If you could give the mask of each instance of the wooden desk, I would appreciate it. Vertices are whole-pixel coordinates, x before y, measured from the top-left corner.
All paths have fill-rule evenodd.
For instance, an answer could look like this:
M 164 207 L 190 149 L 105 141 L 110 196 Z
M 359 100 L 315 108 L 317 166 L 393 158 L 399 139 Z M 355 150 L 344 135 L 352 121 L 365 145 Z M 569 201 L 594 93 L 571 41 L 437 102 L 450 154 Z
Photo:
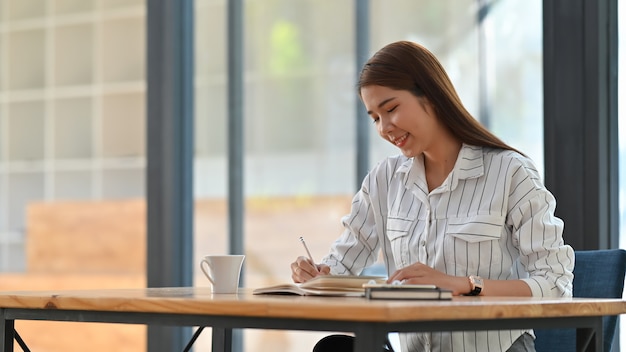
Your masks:
M 626 314 L 626 301 L 614 299 L 559 299 L 480 297 L 457 297 L 450 301 L 369 301 L 363 298 L 347 298 L 253 295 L 249 289 L 241 289 L 239 294 L 212 294 L 208 288 L 149 288 L 149 289 L 62 291 L 0 292 L 0 344 L 5 352 L 13 352 L 14 320 L 38 320 L 151 324 L 186 326 L 211 326 L 213 330 L 213 351 L 229 351 L 232 328 L 334 331 L 355 332 L 357 351 L 380 352 L 387 332 L 396 331 L 441 331 L 525 328 L 573 327 L 578 329 L 580 339 L 584 332 L 592 338 L 591 351 L 602 351 L 602 316 Z

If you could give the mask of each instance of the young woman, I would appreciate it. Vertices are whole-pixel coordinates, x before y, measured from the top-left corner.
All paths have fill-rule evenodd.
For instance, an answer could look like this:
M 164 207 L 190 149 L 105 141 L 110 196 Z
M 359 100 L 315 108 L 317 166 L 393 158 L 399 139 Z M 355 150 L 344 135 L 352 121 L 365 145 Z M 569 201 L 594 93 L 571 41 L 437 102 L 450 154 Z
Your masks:
M 571 296 L 574 260 L 574 250 L 563 242 L 563 222 L 554 215 L 556 200 L 543 184 L 535 166 L 529 158 L 503 142 L 478 123 L 464 108 L 448 76 L 436 57 L 425 48 L 412 42 L 402 41 L 387 45 L 375 54 L 363 67 L 358 84 L 359 95 L 380 136 L 397 147 L 402 155 L 385 158 L 370 171 L 352 202 L 351 213 L 342 219 L 345 230 L 332 246 L 328 255 L 318 265 L 301 256 L 290 265 L 294 282 L 304 282 L 318 275 L 357 275 L 382 255 L 390 281 L 401 280 L 410 284 L 433 284 L 452 290 L 456 295 L 523 296 L 556 297 Z M 401 351 L 534 351 L 533 330 L 400 333 Z M 343 344 L 351 351 L 351 337 L 338 335 L 322 339 L 314 351 L 336 351 Z

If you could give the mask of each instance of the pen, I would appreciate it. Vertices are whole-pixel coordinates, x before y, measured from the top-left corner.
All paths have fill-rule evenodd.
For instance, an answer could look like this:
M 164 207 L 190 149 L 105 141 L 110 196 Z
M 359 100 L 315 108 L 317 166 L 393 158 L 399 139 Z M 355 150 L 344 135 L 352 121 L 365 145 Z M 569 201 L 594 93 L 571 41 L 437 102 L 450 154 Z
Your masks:
M 312 256 L 302 236 L 299 238 L 303 245 L 305 249 L 312 264 L 315 265 L 315 261 L 314 261 Z

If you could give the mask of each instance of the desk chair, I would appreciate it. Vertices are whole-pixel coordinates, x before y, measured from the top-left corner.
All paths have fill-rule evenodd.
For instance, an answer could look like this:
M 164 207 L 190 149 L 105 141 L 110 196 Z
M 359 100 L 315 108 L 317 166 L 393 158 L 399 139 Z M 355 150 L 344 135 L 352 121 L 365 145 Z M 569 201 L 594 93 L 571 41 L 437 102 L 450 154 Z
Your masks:
M 620 249 L 613 249 L 609 250 L 575 251 L 575 263 L 573 285 L 573 296 L 589 298 L 622 298 L 626 268 L 626 250 Z M 536 336 L 535 345 L 537 352 L 576 352 L 576 333 L 574 329 L 535 329 Z M 603 317 L 603 328 L 604 352 L 610 352 L 617 328 L 618 316 Z

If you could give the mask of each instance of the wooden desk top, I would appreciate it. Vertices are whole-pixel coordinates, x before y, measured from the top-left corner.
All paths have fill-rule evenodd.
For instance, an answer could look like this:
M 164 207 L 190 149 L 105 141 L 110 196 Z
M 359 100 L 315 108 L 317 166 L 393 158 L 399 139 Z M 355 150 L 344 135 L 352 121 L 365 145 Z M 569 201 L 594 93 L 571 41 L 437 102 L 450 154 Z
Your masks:
M 182 287 L 175 288 L 120 289 L 104 290 L 20 291 L 0 292 L 0 308 L 51 309 L 126 312 L 191 314 L 251 317 L 264 317 L 310 319 L 325 319 L 359 321 L 399 322 L 415 320 L 436 320 L 487 319 L 618 315 L 626 313 L 626 300 L 614 299 L 550 298 L 504 297 L 456 297 L 450 301 L 373 301 L 362 298 L 334 297 L 308 297 L 285 295 L 253 295 L 250 289 L 240 289 L 239 294 L 212 294 L 209 287 Z

